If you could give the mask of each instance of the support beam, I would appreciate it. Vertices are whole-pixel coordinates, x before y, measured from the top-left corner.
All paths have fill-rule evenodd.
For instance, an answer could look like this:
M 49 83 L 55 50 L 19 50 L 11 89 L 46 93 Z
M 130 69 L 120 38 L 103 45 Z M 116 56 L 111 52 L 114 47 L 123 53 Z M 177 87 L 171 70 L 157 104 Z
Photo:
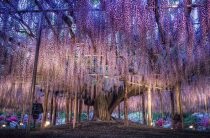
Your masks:
M 87 121 L 89 121 L 89 119 L 90 113 L 89 115 L 90 111 L 90 107 L 91 106 L 87 105 Z
M 57 101 L 58 91 L 55 92 L 55 93 L 53 105 L 53 112 L 52 125 L 56 125 L 57 109 L 58 107 L 57 103 L 58 105 Z
M 53 109 L 54 97 L 54 93 L 53 91 L 51 97 L 50 110 L 50 121 L 52 125 L 52 120 L 53 116 L 52 118 L 53 114 Z
M 205 97 L 204 101 L 205 109 L 205 113 L 208 113 L 208 98 L 206 94 Z
M 35 13 L 45 13 L 50 12 L 48 13 L 53 12 L 65 12 L 69 11 L 69 8 L 65 9 L 66 8 L 62 9 L 44 9 L 46 10 L 35 9 L 27 10 L 29 9 L 23 10 L 6 10 L 0 9 L 0 14 L 7 14 L 5 13 L 14 14 L 18 14 L 16 13 L 20 14 Z
M 152 89 L 151 84 L 148 89 L 148 98 L 147 96 L 148 100 L 147 98 L 148 102 L 147 100 L 148 108 L 148 126 L 152 126 Z
M 47 81 L 47 85 L 45 89 L 45 95 L 44 100 L 43 111 L 44 109 L 43 114 L 41 127 L 43 128 L 46 121 L 47 120 L 48 106 L 49 92 L 50 92 L 48 84 L 48 83 Z
M 78 104 L 77 99 L 77 92 L 75 92 L 74 105 L 74 115 L 73 124 L 73 128 L 75 128 L 77 120 L 77 102 Z
M 170 91 L 170 95 L 171 105 L 171 112 L 172 124 L 172 128 L 174 128 L 174 119 L 173 121 L 174 116 L 174 112 L 175 108 L 174 103 L 174 92 L 172 91 Z
M 45 12 L 43 13 L 50 12 L 48 13 L 53 12 L 66 12 L 70 10 L 69 8 L 64 8 L 60 9 L 52 8 L 40 10 L 41 9 L 30 9 L 16 10 L 12 10 L 7 8 L 7 10 L 4 9 L 6 8 L 1 8 L 0 10 L 0 14 L 6 14 L 4 13 L 14 14 L 18 13 L 19 14 L 36 13 Z M 204 7 L 207 5 L 202 4 L 204 5 L 198 4 L 193 4 L 189 5 L 180 5 L 182 6 L 178 5 L 174 6 L 172 5 L 168 5 L 160 7 L 159 9 L 173 9 L 189 7 L 194 8 L 200 7 Z M 154 9 L 157 7 L 153 6 L 153 7 L 151 6 L 146 9 Z
M 71 96 L 70 99 L 70 104 L 69 102 L 70 106 L 70 117 L 69 115 L 70 119 L 70 122 L 72 122 L 72 118 L 73 106 L 73 100 Z
M 146 124 L 146 117 L 145 104 L 145 96 L 143 92 L 141 96 L 142 98 L 142 114 L 143 120 L 143 124 Z
M 176 104 L 177 112 L 180 116 L 181 117 L 182 129 L 183 127 L 183 115 L 182 106 L 181 91 L 181 82 L 177 82 L 175 87 L 176 99 Z
M 160 90 L 158 90 L 158 94 L 160 102 L 160 106 L 161 118 L 165 117 L 164 116 L 163 109 L 163 103 L 162 96 Z
M 125 90 L 124 103 L 124 122 L 125 126 L 128 126 L 128 90 L 127 86 L 128 88 L 127 80 L 125 80 Z
M 30 104 L 28 124 L 28 129 L 30 129 L 30 124 L 31 118 L 32 108 L 34 100 L 35 94 L 35 87 L 36 83 L 37 71 L 38 66 L 39 54 L 41 44 L 42 32 L 43 14 L 42 16 L 41 14 L 41 20 L 39 22 L 38 36 L 37 41 L 35 55 L 34 65 L 33 72 L 32 81 L 30 91 Z
M 70 99 L 70 97 L 68 92 L 67 91 L 66 104 L 66 110 L 65 121 L 67 125 L 69 122 L 69 109 L 70 103 L 69 105 Z
M 81 122 L 82 114 L 83 103 L 82 96 L 79 100 L 79 109 L 78 114 L 79 112 L 78 121 L 79 122 Z
M 118 119 L 122 118 L 121 117 L 120 111 L 121 113 L 120 108 L 120 103 L 118 106 Z
M 77 101 L 77 114 L 78 116 L 76 122 L 79 122 L 79 113 L 80 101 L 78 96 Z

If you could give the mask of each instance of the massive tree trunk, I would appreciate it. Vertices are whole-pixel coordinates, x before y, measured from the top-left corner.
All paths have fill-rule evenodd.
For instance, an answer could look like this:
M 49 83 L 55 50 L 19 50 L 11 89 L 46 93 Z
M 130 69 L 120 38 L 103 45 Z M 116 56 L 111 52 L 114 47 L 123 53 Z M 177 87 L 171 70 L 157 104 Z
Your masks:
M 124 101 L 125 91 L 126 90 L 119 91 L 121 92 L 115 93 L 115 92 L 104 95 L 102 94 L 98 95 L 95 99 L 90 99 L 90 96 L 85 95 L 83 98 L 84 98 L 84 102 L 86 105 L 93 106 L 94 108 L 94 118 L 92 119 L 96 120 L 98 119 L 103 121 L 107 121 L 111 120 L 111 115 L 114 110 L 120 103 Z M 134 96 L 139 95 L 139 93 L 136 93 L 135 89 L 137 88 L 133 86 L 128 86 L 128 98 Z M 146 91 L 146 88 L 144 87 L 142 87 L 140 88 L 141 92 Z
M 96 99 L 94 105 L 94 119 L 99 119 L 104 121 L 109 120 L 110 120 L 111 116 L 111 114 L 108 109 L 109 109 L 108 101 L 105 95 L 99 95 Z

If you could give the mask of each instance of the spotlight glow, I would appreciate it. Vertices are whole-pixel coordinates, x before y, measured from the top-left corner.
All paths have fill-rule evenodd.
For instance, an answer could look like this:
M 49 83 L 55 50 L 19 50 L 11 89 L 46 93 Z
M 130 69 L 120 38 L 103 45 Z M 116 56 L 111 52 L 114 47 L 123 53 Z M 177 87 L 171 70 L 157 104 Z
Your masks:
M 176 8 L 180 5 L 173 5 L 170 7 L 175 8 Z
M 189 128 L 192 129 L 194 128 L 193 125 L 190 125 Z
M 46 121 L 44 127 L 48 127 L 50 124 L 50 122 L 48 121 Z

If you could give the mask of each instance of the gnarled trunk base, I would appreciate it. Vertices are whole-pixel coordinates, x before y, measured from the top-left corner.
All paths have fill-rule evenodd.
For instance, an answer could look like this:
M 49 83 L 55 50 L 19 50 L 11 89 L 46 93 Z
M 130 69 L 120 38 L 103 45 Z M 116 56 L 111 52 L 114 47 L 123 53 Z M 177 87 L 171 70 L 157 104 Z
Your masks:
M 110 121 L 111 119 L 111 115 L 115 108 L 123 101 L 124 101 L 125 91 L 122 90 L 116 94 L 117 93 L 110 93 L 106 95 L 101 94 L 94 98 L 92 99 L 86 92 L 83 96 L 84 102 L 85 105 L 90 106 L 94 106 L 94 118 L 92 119 L 96 120 L 98 119 L 104 121 Z M 134 96 L 139 95 L 139 93 L 136 93 L 136 87 L 132 86 L 128 86 L 128 98 Z M 140 88 L 141 93 L 147 90 L 147 88 L 143 87 Z
M 111 119 L 111 115 L 108 109 L 109 105 L 108 106 L 108 102 L 105 95 L 99 95 L 96 99 L 94 105 L 94 119 L 98 119 L 104 121 L 109 121 Z

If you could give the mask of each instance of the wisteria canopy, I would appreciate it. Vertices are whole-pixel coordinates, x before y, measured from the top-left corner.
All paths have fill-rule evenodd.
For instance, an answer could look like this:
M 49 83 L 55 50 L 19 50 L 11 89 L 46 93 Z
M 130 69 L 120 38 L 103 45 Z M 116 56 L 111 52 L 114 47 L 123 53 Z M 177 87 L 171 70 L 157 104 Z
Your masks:
M 103 102 L 101 109 L 106 109 L 111 114 L 119 103 L 125 99 L 124 94 L 126 91 L 127 97 L 136 96 L 145 93 L 147 98 L 147 91 L 151 89 L 152 95 L 152 111 L 160 111 L 162 107 L 164 112 L 170 112 L 171 106 L 160 106 L 160 104 L 166 105 L 170 103 L 170 92 L 175 90 L 178 84 L 181 92 L 181 97 L 183 112 L 198 111 L 205 111 L 210 102 L 208 102 L 210 98 L 210 34 L 210 0 L 0 0 L 0 110 L 10 109 L 28 113 L 31 99 L 43 101 L 44 98 L 49 97 L 55 93 L 59 95 L 59 103 L 61 108 L 65 108 L 65 103 L 64 99 L 67 97 L 76 97 L 84 99 L 85 104 L 92 106 L 96 109 Z M 141 102 L 141 98 L 133 97 L 129 102 L 129 110 L 134 110 Z M 35 65 L 36 57 L 38 57 L 38 66 L 36 72 Z M 108 115 L 102 115 L 101 119 L 111 117 Z M 36 86 L 33 94 L 32 83 Z M 35 71 L 36 76 L 35 83 L 33 77 Z

